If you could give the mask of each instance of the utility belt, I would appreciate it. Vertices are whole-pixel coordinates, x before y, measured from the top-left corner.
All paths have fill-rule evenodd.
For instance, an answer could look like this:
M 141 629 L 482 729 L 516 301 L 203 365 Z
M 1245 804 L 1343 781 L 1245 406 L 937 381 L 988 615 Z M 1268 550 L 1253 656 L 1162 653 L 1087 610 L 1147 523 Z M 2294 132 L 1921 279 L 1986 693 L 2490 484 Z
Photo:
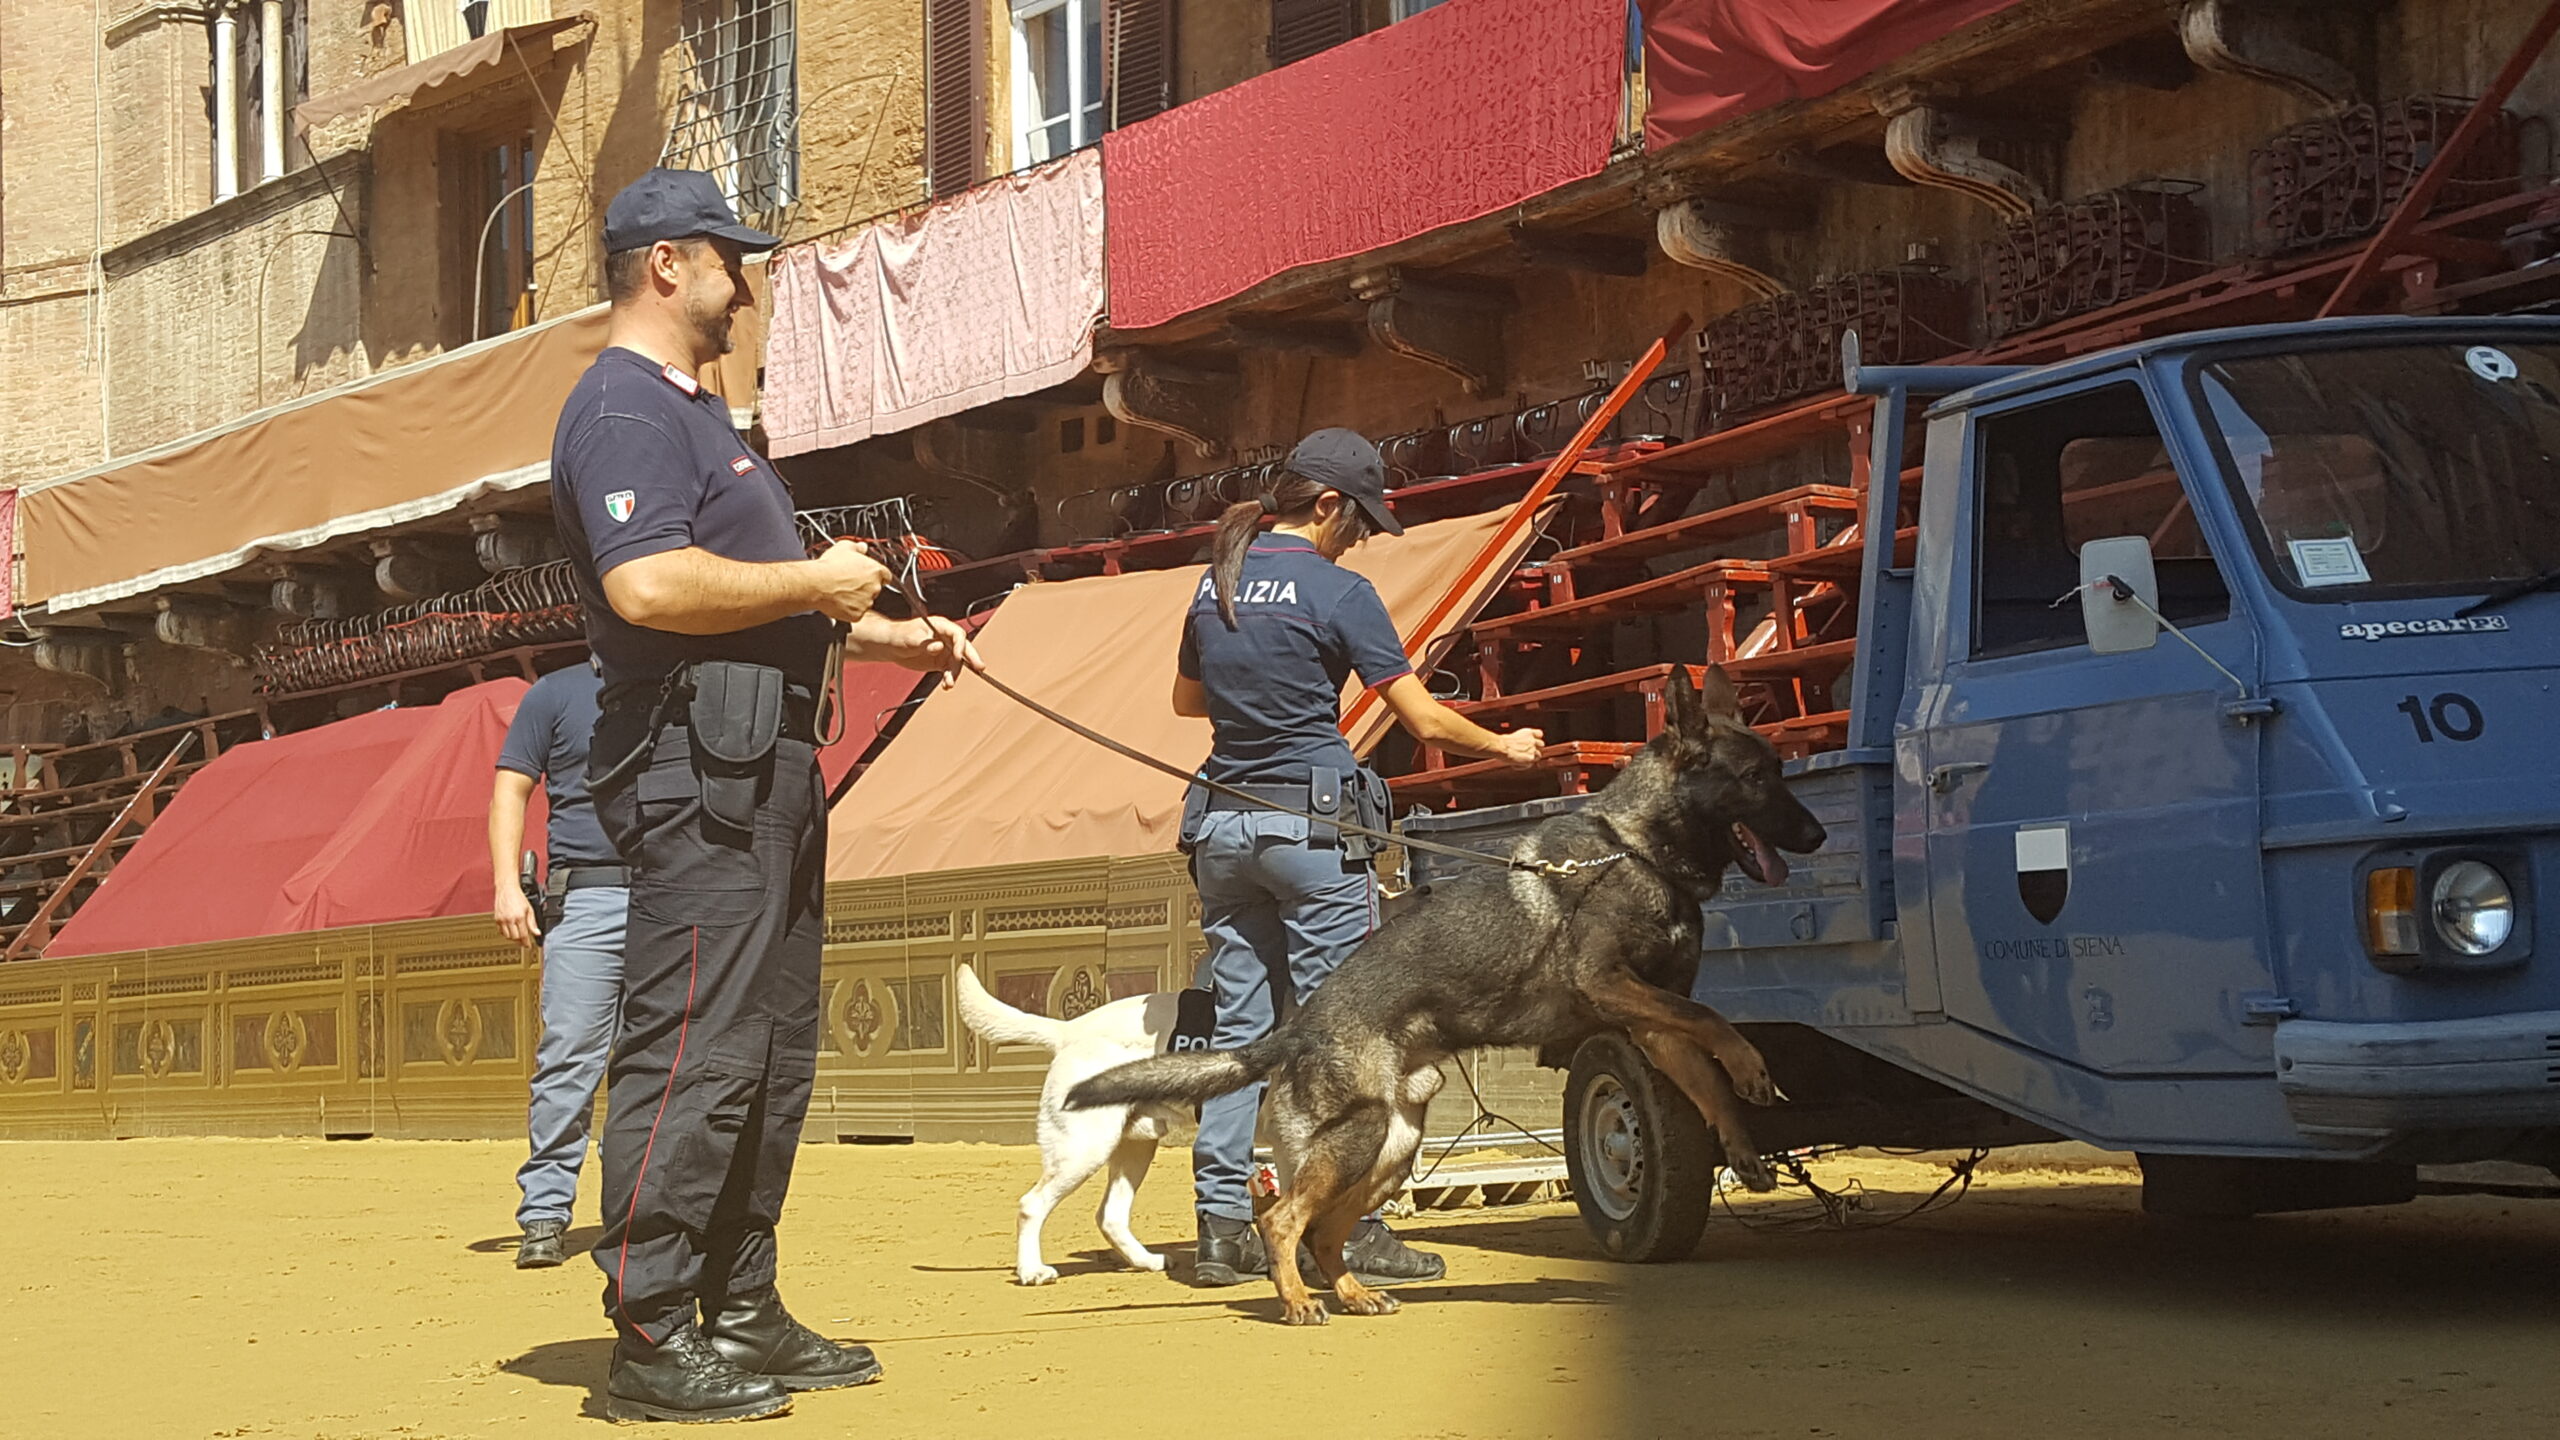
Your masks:
M 600 701 L 608 714 L 626 713 L 647 705 L 647 717 L 634 748 L 589 781 L 591 794 L 610 789 L 647 764 L 663 728 L 680 716 L 687 729 L 703 807 L 717 823 L 739 830 L 751 830 L 759 793 L 764 790 L 776 741 L 787 737 L 813 746 L 819 743 L 819 692 L 790 680 L 776 667 L 737 661 L 705 660 L 678 665 L 655 688 L 644 683 L 609 686 Z
M 543 895 L 556 899 L 571 891 L 590 888 L 629 888 L 631 871 L 626 866 L 569 865 L 552 867 L 545 879 L 542 889 Z
M 1342 849 L 1347 860 L 1361 862 L 1373 857 L 1380 843 L 1368 836 L 1342 832 L 1331 821 L 1338 819 L 1383 832 L 1389 828 L 1392 798 L 1384 779 L 1364 767 L 1345 773 L 1332 767 L 1314 766 L 1304 783 L 1231 784 L 1227 788 L 1266 804 L 1259 804 L 1195 784 L 1187 792 L 1177 847 L 1187 854 L 1196 846 L 1205 815 L 1224 812 L 1283 811 L 1307 818 L 1309 846 Z

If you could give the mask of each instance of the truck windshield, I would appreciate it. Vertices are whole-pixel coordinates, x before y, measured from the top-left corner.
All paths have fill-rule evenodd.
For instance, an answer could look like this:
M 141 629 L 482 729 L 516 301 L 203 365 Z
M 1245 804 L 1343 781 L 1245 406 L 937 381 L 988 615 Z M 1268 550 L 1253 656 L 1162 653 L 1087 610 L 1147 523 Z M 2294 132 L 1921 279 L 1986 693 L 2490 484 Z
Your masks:
M 2207 360 L 2193 371 L 2197 393 L 2219 441 L 2222 463 L 2271 567 L 2288 590 L 2311 601 L 2483 592 L 2560 569 L 2560 345 L 2440 342 L 2336 349 Z

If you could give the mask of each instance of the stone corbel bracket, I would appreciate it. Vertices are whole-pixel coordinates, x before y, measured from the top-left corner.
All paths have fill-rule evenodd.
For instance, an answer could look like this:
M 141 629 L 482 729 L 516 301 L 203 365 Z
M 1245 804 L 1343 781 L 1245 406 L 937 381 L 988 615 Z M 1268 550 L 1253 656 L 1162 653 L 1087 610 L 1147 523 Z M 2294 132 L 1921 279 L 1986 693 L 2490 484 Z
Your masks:
M 1776 276 L 1767 257 L 1767 227 L 1749 224 L 1726 208 L 1701 199 L 1687 199 L 1657 211 L 1656 236 L 1660 248 L 1672 260 L 1684 266 L 1701 270 L 1738 286 L 1757 299 L 1775 296 L 1790 288 Z
M 1878 108 L 1889 117 L 1885 140 L 1885 155 L 1896 171 L 1918 184 L 1952 190 L 1971 197 L 2005 218 L 2021 218 L 2049 200 L 2045 186 L 2024 167 L 2027 155 L 2052 143 L 2038 134 L 2008 135 L 1997 133 L 1994 123 L 1957 113 L 1938 100 L 1906 92 L 1879 97 Z
M 1459 377 L 1470 396 L 1487 397 L 1503 392 L 1508 368 L 1503 325 L 1516 306 L 1509 294 L 1463 289 L 1408 277 L 1395 266 L 1356 274 L 1350 282 L 1353 296 L 1367 305 L 1370 334 L 1389 350 L 1425 362 Z
M 216 653 L 239 665 L 247 665 L 253 642 L 248 612 L 218 599 L 180 593 L 156 596 L 155 637 L 167 645 Z
M 1201 458 L 1215 457 L 1230 448 L 1238 382 L 1234 376 L 1190 369 L 1134 347 L 1101 351 L 1095 358 L 1095 369 L 1105 376 L 1103 399 L 1105 409 L 1123 423 L 1169 434 L 1189 443 Z
M 2188 0 L 2178 18 L 2179 37 L 2188 58 L 2201 69 L 2241 76 L 2282 89 L 2334 109 L 2353 103 L 2359 88 L 2350 67 L 2322 49 L 2314 34 L 2311 14 L 2303 10 L 2265 4 L 2262 0 Z

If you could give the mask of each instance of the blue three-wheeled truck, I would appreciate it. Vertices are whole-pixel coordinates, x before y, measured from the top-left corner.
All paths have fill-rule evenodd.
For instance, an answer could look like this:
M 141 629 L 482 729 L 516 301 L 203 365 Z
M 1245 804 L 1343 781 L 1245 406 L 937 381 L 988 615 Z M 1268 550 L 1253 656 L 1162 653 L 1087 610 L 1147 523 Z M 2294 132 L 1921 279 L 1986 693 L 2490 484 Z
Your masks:
M 2407 1200 L 2419 1165 L 2485 1160 L 2560 1164 L 2560 930 L 2536 905 L 2560 893 L 2560 575 L 2560 319 L 2368 319 L 2194 333 L 2037 368 L 1861 368 L 1848 343 L 1849 389 L 1876 396 L 1848 748 L 1789 765 L 1831 839 L 1775 889 L 1734 876 L 1711 907 L 1693 994 L 1746 1026 L 1791 1100 L 1753 1117 L 1761 1144 L 1977 1147 L 2065 1137 L 2140 1155 L 2148 1210 L 2218 1216 Z M 1583 1215 L 1613 1255 L 1664 1260 L 1691 1250 L 1712 1199 L 1715 1143 L 1692 1109 L 1620 1039 L 1603 1035 L 1569 1056 L 1564 1146 Z M 1409 819 L 1414 832 L 1488 846 L 1572 800 Z M 1925 403 L 1916 539 L 1901 526 L 1906 427 Z

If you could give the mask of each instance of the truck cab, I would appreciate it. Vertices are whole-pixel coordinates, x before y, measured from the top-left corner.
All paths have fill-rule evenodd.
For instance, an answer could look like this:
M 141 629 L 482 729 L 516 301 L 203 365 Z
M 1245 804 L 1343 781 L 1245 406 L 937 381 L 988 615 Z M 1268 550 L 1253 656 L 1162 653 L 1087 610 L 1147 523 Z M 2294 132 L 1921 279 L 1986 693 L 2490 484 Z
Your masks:
M 2060 1136 L 2142 1156 L 2151 1209 L 2231 1213 L 2408 1198 L 2418 1163 L 2560 1160 L 2560 928 L 2536 902 L 2560 880 L 2560 724 L 2560 320 L 2345 320 L 2188 334 L 2042 367 L 1861 367 L 1849 342 L 1848 388 L 1875 396 L 1849 747 L 1791 764 L 1792 781 L 1833 837 L 1776 891 L 1733 876 L 1709 912 L 1694 996 L 1752 1028 L 1794 1103 L 1760 1118 L 1763 1143 L 1967 1146 Z M 1597 1041 L 1569 1083 L 1564 1127 L 1586 1218 L 1624 1254 L 1684 1253 L 1704 1200 L 1645 1191 L 1700 1168 L 1677 1147 L 1713 1145 L 1624 1050 Z M 1916 505 L 1906 493 L 1906 425 L 1923 430 Z

